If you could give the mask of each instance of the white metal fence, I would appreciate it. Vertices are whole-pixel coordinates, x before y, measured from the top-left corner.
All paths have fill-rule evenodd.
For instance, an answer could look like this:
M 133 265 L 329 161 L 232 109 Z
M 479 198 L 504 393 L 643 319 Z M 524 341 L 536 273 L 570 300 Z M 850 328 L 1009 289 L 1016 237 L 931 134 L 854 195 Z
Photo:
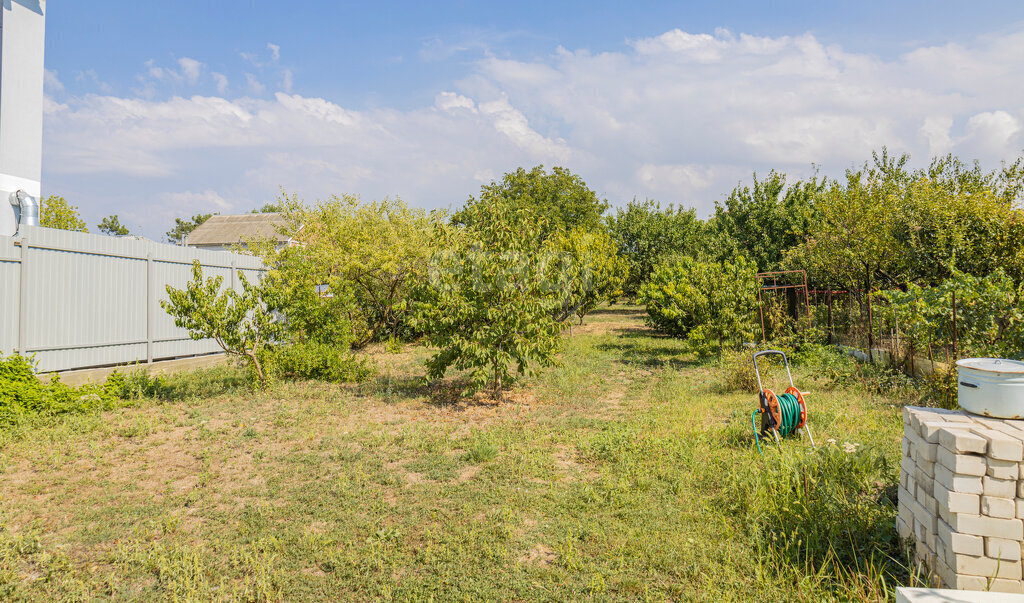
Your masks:
M 16 237 L 0 237 L 0 352 L 35 355 L 38 371 L 45 372 L 192 356 L 221 351 L 212 340 L 192 341 L 185 329 L 178 328 L 158 303 L 167 299 L 166 285 L 182 288 L 191 278 L 192 261 L 199 259 L 205 276 L 223 276 L 225 285 L 241 290 L 236 274 L 241 271 L 250 280 L 256 280 L 265 269 L 260 260 L 250 256 L 189 248 L 139 240 L 24 226 Z

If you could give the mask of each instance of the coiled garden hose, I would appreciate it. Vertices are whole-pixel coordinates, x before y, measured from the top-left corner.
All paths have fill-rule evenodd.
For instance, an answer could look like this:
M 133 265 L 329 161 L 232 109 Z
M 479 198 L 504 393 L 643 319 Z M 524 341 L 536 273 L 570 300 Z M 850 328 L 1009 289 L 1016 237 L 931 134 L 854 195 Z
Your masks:
M 751 418 L 758 453 L 763 453 L 759 443 L 759 431 L 757 427 L 755 418 L 758 413 L 764 412 L 768 414 L 767 421 L 767 427 L 774 430 L 777 436 L 784 437 L 791 435 L 806 424 L 806 406 L 801 392 L 794 387 L 790 387 L 782 395 L 777 395 L 770 390 L 764 390 L 762 394 L 762 408 L 753 411 Z

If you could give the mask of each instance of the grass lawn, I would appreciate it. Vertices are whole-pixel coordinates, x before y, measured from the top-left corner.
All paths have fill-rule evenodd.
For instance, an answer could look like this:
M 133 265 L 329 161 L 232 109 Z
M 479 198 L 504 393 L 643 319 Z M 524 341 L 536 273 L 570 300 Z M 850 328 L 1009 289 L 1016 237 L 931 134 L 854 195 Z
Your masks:
M 803 565 L 778 560 L 751 517 L 758 479 L 809 455 L 805 441 L 791 440 L 761 456 L 753 449 L 750 422 L 756 394 L 720 392 L 721 369 L 688 356 L 680 341 L 656 336 L 645 328 L 640 308 L 618 306 L 598 310 L 569 336 L 559 365 L 517 385 L 505 402 L 459 400 L 453 383 L 426 387 L 418 381 L 427 351 L 410 345 L 400 354 L 375 353 L 381 376 L 363 385 L 277 384 L 265 393 L 237 392 L 170 402 L 147 400 L 111 412 L 24 424 L 0 433 L 0 599 L 365 599 L 514 600 L 518 599 L 801 600 L 871 598 L 871 567 L 831 567 L 813 550 Z M 860 388 L 832 389 L 803 369 L 795 371 L 796 384 L 810 390 L 810 421 L 819 444 L 851 457 L 869 450 L 884 463 L 879 491 L 889 488 L 898 471 L 902 422 L 898 403 Z M 844 453 L 843 443 L 859 443 L 858 453 Z

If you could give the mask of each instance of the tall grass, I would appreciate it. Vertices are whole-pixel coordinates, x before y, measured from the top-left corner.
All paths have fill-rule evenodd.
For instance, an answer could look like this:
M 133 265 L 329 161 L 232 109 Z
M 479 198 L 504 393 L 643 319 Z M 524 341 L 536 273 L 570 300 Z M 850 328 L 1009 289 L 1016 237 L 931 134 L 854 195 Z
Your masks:
M 768 448 L 761 464 L 740 466 L 731 472 L 722 503 L 743 522 L 747 535 L 755 545 L 766 579 L 789 581 L 798 592 L 822 592 L 847 597 L 854 593 L 864 600 L 888 599 L 896 586 L 918 583 L 907 547 L 899 538 L 894 529 L 898 467 L 892 465 L 881 452 L 871 448 L 827 444 L 815 450 L 797 451 L 787 447 L 785 454 Z

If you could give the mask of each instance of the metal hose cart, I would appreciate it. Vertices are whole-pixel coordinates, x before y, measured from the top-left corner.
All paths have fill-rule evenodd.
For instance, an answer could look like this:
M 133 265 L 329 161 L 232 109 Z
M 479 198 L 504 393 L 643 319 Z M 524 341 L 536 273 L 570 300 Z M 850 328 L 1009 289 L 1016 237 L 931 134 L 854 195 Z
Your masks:
M 786 353 L 776 350 L 765 350 L 753 354 L 753 361 L 759 389 L 759 408 L 752 413 L 751 419 L 757 450 L 763 454 L 759 441 L 760 436 L 771 432 L 781 450 L 781 438 L 790 436 L 802 428 L 806 434 L 812 447 L 816 447 L 807 423 L 807 406 L 804 398 L 806 394 L 795 387 Z M 781 355 L 785 366 L 790 385 L 783 394 L 777 394 L 771 390 L 764 388 L 758 364 L 758 358 L 768 355 Z M 754 419 L 759 412 L 761 416 L 761 426 L 759 430 Z

